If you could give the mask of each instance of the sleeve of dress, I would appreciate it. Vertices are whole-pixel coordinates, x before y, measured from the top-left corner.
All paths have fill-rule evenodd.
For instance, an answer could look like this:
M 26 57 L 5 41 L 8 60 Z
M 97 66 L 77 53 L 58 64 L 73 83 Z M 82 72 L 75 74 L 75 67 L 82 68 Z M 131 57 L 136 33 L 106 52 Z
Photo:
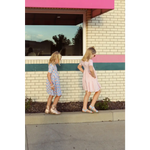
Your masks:
M 50 63 L 48 70 L 49 73 L 52 73 L 54 66 L 51 64 Z
M 93 66 L 93 62 L 90 58 L 89 62 L 89 66 Z
M 80 65 L 82 66 L 82 59 L 79 64 Z

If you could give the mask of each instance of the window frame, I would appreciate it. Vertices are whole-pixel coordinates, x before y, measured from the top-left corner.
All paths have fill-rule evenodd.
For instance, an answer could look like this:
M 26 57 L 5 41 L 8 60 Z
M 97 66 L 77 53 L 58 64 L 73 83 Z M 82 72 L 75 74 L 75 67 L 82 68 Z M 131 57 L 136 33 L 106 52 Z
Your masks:
M 86 10 L 68 10 L 60 9 L 62 10 L 58 9 L 59 10 L 53 9 L 55 10 L 50 9 L 46 9 L 40 8 L 41 9 L 33 8 L 26 8 L 25 11 L 25 13 L 48 13 L 53 14 L 51 13 L 67 14 L 82 14 L 83 16 L 83 54 L 82 56 L 63 56 L 62 59 L 82 59 L 82 58 L 85 53 L 86 49 Z M 48 59 L 51 57 L 49 56 L 25 56 L 25 60 L 35 60 Z

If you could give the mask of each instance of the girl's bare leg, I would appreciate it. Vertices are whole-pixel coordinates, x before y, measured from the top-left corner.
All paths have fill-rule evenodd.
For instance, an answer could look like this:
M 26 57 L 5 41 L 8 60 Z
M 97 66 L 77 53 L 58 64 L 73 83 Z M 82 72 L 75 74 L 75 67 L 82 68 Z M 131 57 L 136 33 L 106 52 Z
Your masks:
M 93 97 L 93 99 L 91 103 L 92 108 L 95 104 L 101 92 L 100 89 L 97 93 L 96 91 Z
M 91 92 L 87 92 L 87 90 L 84 97 L 83 105 L 83 109 L 86 110 L 87 108 L 87 106 L 88 100 L 91 94 Z M 90 112 L 88 109 L 87 112 Z
M 56 108 L 56 107 L 59 100 L 61 96 L 56 96 L 52 105 L 51 109 L 51 113 L 56 114 L 60 114 L 59 110 L 58 112 Z
M 52 95 L 49 95 L 47 102 L 47 106 L 49 109 L 53 98 L 53 96 Z
M 56 106 L 61 96 L 56 96 L 52 105 Z
M 52 95 L 49 95 L 47 102 L 46 109 L 45 108 L 45 113 L 49 113 L 50 109 L 50 107 L 53 97 Z

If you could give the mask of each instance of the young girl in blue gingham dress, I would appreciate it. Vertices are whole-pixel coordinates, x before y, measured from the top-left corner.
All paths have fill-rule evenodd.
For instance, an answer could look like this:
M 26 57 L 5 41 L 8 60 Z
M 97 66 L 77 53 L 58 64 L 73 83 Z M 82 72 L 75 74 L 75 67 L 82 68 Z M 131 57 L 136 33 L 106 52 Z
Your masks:
M 51 75 L 51 79 L 54 86 L 54 90 L 51 89 L 51 85 L 47 77 L 46 85 L 47 93 L 50 95 L 55 96 L 53 95 L 61 96 L 62 95 L 61 90 L 59 79 L 59 75 L 58 74 L 56 65 L 50 64 L 48 67 L 48 71 Z
M 49 95 L 49 97 L 47 101 L 47 105 L 46 108 L 45 113 L 57 114 L 61 114 L 60 113 L 56 108 L 58 102 L 62 94 L 60 85 L 59 76 L 57 70 L 56 64 L 60 64 L 61 56 L 61 55 L 58 51 L 54 52 L 51 56 L 51 57 L 49 61 L 48 72 L 47 76 L 46 85 L 47 92 Z M 56 96 L 53 103 L 51 107 L 50 107 L 52 100 L 55 95 L 56 95 Z

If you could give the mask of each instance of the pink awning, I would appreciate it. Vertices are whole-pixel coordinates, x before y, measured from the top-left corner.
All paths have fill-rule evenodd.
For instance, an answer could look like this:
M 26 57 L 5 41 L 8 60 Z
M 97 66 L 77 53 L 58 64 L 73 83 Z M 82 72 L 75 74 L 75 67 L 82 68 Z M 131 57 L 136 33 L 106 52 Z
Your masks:
M 25 5 L 26 9 L 28 7 L 32 8 L 30 7 L 43 8 L 64 8 L 81 9 L 91 9 L 92 11 L 92 17 L 94 17 L 101 14 L 113 9 L 114 9 L 114 0 L 25 0 Z

